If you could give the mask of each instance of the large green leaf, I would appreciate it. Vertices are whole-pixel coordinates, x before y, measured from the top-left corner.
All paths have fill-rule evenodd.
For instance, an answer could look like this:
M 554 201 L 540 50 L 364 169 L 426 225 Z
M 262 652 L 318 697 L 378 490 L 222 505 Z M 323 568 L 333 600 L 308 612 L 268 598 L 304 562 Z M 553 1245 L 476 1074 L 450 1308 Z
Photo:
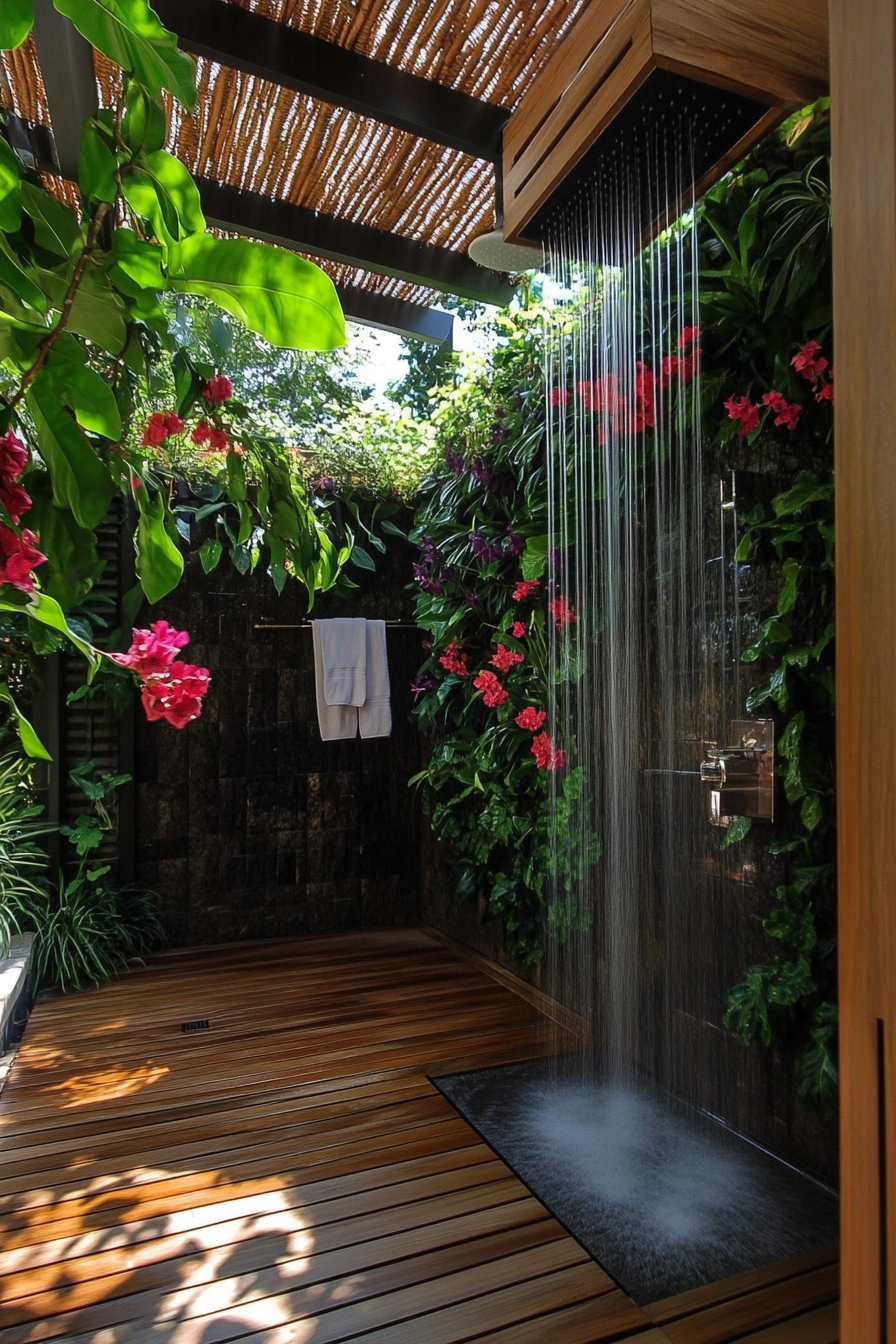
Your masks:
M 80 224 L 74 212 L 49 192 L 38 187 L 27 181 L 22 186 L 22 202 L 25 210 L 33 221 L 36 244 L 57 256 L 69 259 L 80 254 L 83 242 Z
M 184 561 L 179 549 L 167 531 L 165 501 L 160 493 L 153 501 L 142 485 L 135 493 L 139 517 L 135 542 L 137 554 L 137 571 L 145 594 L 150 603 L 157 603 L 176 587 L 183 573 Z
M 49 557 L 39 572 L 42 592 L 49 594 L 66 610 L 81 604 L 105 565 L 97 553 L 95 531 L 81 527 L 69 509 L 56 507 L 52 501 L 52 488 L 47 472 L 32 470 L 24 480 L 24 485 L 33 498 L 27 522 L 39 534 L 41 550 Z
M 181 162 L 163 150 L 158 150 L 136 163 L 131 170 L 122 174 L 122 190 L 134 213 L 148 220 L 156 237 L 165 242 L 175 242 L 204 231 L 205 223 L 198 190 L 189 172 Z
M 200 233 L 169 249 L 169 283 L 176 292 L 193 293 L 211 299 L 274 345 L 288 348 L 330 350 L 345 344 L 344 317 L 332 282 L 319 267 L 291 252 L 245 239 L 222 239 Z
M 18 229 L 21 217 L 21 182 L 18 158 L 5 140 L 0 137 L 0 228 L 7 232 L 12 233 Z
M 78 422 L 83 428 L 117 442 L 121 435 L 122 426 L 120 414 L 112 387 L 86 361 L 86 356 L 76 341 L 66 341 L 64 336 L 50 354 L 48 361 L 50 375 L 66 403 L 74 413 Z
M 0 238 L 0 285 L 9 290 L 24 307 L 40 314 L 45 314 L 48 306 L 46 296 L 37 281 L 33 269 L 24 267 L 1 236 Z
M 67 330 L 91 341 L 113 356 L 119 356 L 127 340 L 125 319 L 126 311 L 123 301 L 114 290 L 105 271 L 91 265 L 85 269 L 71 308 Z M 45 272 L 54 307 L 61 309 L 69 283 L 69 276 L 54 276 Z
M 25 752 L 30 758 L 51 761 L 52 757 L 43 745 L 29 720 L 22 714 L 17 705 L 8 686 L 0 683 L 0 698 L 10 707 L 16 723 L 16 727 Z
M 141 152 L 150 153 L 163 147 L 167 131 L 167 118 L 165 107 L 138 82 L 129 80 L 125 91 L 126 111 L 121 128 L 121 140 L 135 155 Z
M 117 196 L 116 159 L 101 128 L 93 119 L 83 122 L 81 130 L 81 146 L 78 168 L 78 181 L 83 196 L 90 199 L 114 204 Z
M 24 42 L 30 32 L 34 22 L 33 0 L 3 0 L 0 4 L 0 49 L 12 49 Z
M 97 651 L 69 625 L 61 608 L 56 600 L 44 592 L 36 592 L 29 595 L 17 594 L 12 600 L 0 599 L 0 610 L 26 615 L 31 619 L 63 635 L 73 643 L 85 657 L 90 665 L 89 679 L 93 678 L 98 662 Z
M 145 291 L 156 293 L 167 288 L 167 280 L 163 277 L 161 268 L 164 257 L 163 250 L 158 245 L 139 239 L 133 231 L 128 229 L 116 229 L 112 236 L 112 245 L 107 257 L 106 266 L 114 284 L 125 294 L 135 297 Z
M 189 110 L 195 105 L 196 93 L 193 63 L 189 57 L 178 51 L 176 37 L 164 28 L 146 0 L 54 0 L 55 7 L 69 18 L 81 34 L 95 47 L 155 94 L 160 94 L 164 88 Z
M 68 507 L 82 527 L 93 529 L 101 522 L 108 508 L 112 492 L 112 480 L 106 468 L 94 452 L 84 434 L 62 403 L 62 389 L 55 381 L 50 370 L 45 367 L 34 381 L 26 399 L 36 427 L 40 454 L 49 471 L 52 483 L 54 503 L 59 507 Z

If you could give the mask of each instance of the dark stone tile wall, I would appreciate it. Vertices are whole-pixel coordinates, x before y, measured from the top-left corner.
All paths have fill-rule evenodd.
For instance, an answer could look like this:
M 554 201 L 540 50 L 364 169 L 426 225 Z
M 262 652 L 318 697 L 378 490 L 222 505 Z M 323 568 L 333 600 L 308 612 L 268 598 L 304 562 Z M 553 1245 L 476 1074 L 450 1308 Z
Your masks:
M 295 625 L 307 618 L 305 589 L 290 581 L 279 598 L 265 573 L 241 576 L 228 564 L 205 576 L 195 552 L 189 556 L 183 584 L 140 621 L 164 619 L 192 635 L 183 657 L 211 669 L 212 681 L 202 717 L 181 731 L 137 717 L 135 881 L 161 892 L 164 921 L 172 946 L 193 945 L 409 923 L 419 918 L 420 826 L 418 806 L 406 782 L 420 767 L 420 740 L 410 716 L 413 702 L 409 687 L 420 661 L 420 635 L 412 626 L 412 606 L 403 586 L 410 573 L 409 550 L 391 537 L 389 555 L 378 558 L 378 573 L 352 572 L 360 588 L 345 598 L 319 597 L 313 615 L 323 618 L 342 615 L 404 620 L 409 626 L 386 631 L 394 718 L 391 738 L 322 743 L 316 720 L 311 629 L 258 630 L 260 623 Z

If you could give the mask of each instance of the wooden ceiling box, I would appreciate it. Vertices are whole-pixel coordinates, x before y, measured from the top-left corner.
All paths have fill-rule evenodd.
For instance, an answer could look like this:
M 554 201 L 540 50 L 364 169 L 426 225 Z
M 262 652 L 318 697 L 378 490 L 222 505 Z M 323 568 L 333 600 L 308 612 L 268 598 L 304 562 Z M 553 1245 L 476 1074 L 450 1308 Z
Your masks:
M 826 0 L 593 0 L 521 101 L 505 128 L 503 147 L 505 239 L 543 241 L 543 221 L 556 193 L 620 115 L 661 96 L 667 106 L 670 98 L 692 101 L 696 92 L 707 132 L 697 163 L 694 176 L 699 195 L 780 120 L 825 93 L 828 81 L 828 24 Z

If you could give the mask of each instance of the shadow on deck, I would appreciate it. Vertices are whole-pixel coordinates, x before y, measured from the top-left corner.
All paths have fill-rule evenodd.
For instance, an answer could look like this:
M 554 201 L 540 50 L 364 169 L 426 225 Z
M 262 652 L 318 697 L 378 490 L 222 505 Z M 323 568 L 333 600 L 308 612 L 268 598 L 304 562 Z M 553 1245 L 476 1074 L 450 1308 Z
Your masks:
M 576 1039 L 510 988 L 418 930 L 389 931 L 164 954 L 107 987 L 37 1006 L 0 1103 L 0 1324 L 4 1344 L 77 1339 L 102 1344 L 151 1341 L 196 1344 L 242 1339 L 277 1344 L 331 1344 L 352 1338 L 384 1344 L 610 1344 L 837 1344 L 838 1267 L 833 1251 L 742 1276 L 642 1310 L 635 1306 L 432 1086 L 429 1076 L 501 1064 L 571 1048 Z M 208 1018 L 209 1030 L 182 1033 L 181 1022 Z

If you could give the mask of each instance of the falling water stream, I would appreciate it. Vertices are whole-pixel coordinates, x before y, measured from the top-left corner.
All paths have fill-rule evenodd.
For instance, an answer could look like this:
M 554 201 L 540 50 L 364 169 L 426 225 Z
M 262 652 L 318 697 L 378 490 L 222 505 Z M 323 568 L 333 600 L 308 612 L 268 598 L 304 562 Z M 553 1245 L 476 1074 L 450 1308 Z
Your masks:
M 549 403 L 550 557 L 546 581 L 556 617 L 549 670 L 556 689 L 551 729 L 584 781 L 571 821 L 556 830 L 557 866 L 574 877 L 551 894 L 556 925 L 572 929 L 567 940 L 549 939 L 551 984 L 593 1025 L 594 1049 L 580 1056 L 439 1080 L 447 1094 L 636 1300 L 644 1303 L 835 1240 L 837 1203 L 831 1193 L 709 1119 L 700 1101 L 720 1030 L 687 1007 L 722 995 L 712 941 L 712 888 L 703 871 L 707 802 L 698 778 L 702 747 L 724 737 L 722 667 L 716 655 L 719 589 L 709 581 L 700 389 L 696 230 L 684 183 L 693 182 L 692 143 L 701 128 L 694 107 L 662 103 L 642 111 L 597 155 L 547 225 L 551 277 L 558 300 L 545 341 Z M 551 786 L 562 793 L 565 776 L 558 771 Z

